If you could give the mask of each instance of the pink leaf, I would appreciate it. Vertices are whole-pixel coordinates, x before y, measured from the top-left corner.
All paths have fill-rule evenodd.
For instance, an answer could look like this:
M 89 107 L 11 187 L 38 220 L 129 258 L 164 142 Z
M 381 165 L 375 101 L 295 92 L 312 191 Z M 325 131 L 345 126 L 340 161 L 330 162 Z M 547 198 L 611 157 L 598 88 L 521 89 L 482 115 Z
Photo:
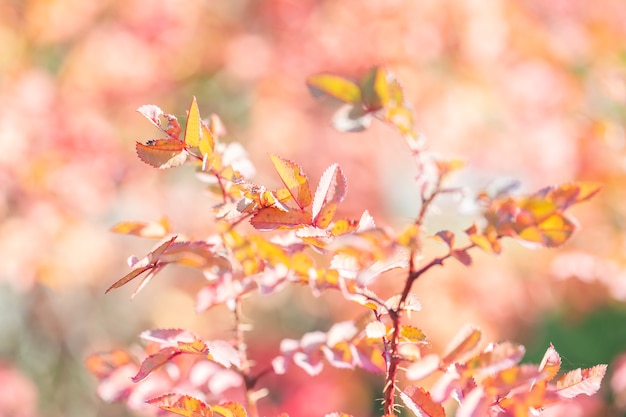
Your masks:
M 341 169 L 336 163 L 325 170 L 321 178 L 314 197 L 312 205 L 312 212 L 313 224 L 320 228 L 325 228 L 330 224 L 334 217 L 338 204 L 342 202 L 345 197 L 347 189 L 347 182 Z
M 546 380 L 549 381 L 553 379 L 558 373 L 561 365 L 561 360 L 560 356 L 557 352 L 552 344 L 550 344 L 539 366 L 539 370 L 546 372 Z
M 596 393 L 600 387 L 601 382 L 606 372 L 607 365 L 598 365 L 591 368 L 583 369 L 578 369 L 568 372 L 559 379 L 556 384 L 556 391 L 559 396 L 566 398 L 573 398 L 581 394 L 592 395 Z
M 160 118 L 164 113 L 158 106 L 150 104 L 151 105 L 142 105 L 136 110 L 145 117 L 154 125 L 158 128 L 162 130 Z
M 420 380 L 430 375 L 434 372 L 439 368 L 440 360 L 439 356 L 435 354 L 430 354 L 423 357 L 418 361 L 411 364 L 406 370 L 406 375 L 407 379 L 412 380 Z

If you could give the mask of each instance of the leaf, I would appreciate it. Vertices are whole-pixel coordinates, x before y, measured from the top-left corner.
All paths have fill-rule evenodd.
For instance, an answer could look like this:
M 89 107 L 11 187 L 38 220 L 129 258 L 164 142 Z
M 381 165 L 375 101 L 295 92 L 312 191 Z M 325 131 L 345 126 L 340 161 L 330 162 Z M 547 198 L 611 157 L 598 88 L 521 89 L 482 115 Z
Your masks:
M 118 288 L 122 286 L 131 281 L 145 272 L 154 268 L 153 264 L 135 269 L 127 274 L 108 288 L 105 292 L 106 294 L 113 289 Z
M 386 326 L 382 322 L 378 321 L 374 321 L 367 324 L 365 331 L 368 338 L 375 339 L 379 339 L 385 336 L 387 332 Z
M 450 250 L 454 247 L 455 239 L 455 234 L 448 230 L 444 230 L 436 233 L 433 237 L 435 240 L 439 240 L 447 245 Z
M 373 119 L 373 115 L 365 110 L 361 107 L 356 105 L 346 104 L 338 109 L 334 114 L 332 120 L 332 124 L 334 128 L 341 132 L 359 132 L 364 130 L 370 126 Z
M 206 341 L 205 343 L 210 352 L 210 359 L 226 368 L 233 366 L 240 369 L 241 363 L 238 351 L 228 342 L 221 340 Z
M 439 369 L 440 359 L 438 355 L 434 354 L 430 354 L 423 357 L 419 360 L 415 362 L 408 366 L 406 370 L 406 378 L 410 380 L 420 380 L 430 375 L 438 369 Z
M 112 372 L 119 368 L 132 362 L 128 352 L 117 349 L 110 352 L 95 354 L 90 355 L 86 360 L 86 368 L 99 379 L 107 378 Z
M 537 244 L 543 247 L 557 247 L 566 242 L 577 229 L 577 224 L 572 220 L 560 213 L 555 213 L 545 219 L 535 226 L 531 226 L 524 229 L 517 233 L 517 237 L 529 243 Z
M 185 143 L 187 147 L 196 147 L 200 144 L 200 139 L 202 136 L 200 115 L 196 97 L 194 96 L 191 103 L 188 113 L 186 125 L 185 130 Z
M 475 387 L 466 395 L 462 403 L 459 407 L 455 416 L 456 417 L 481 417 L 490 415 L 489 410 L 494 399 L 490 396 L 486 395 L 483 387 Z M 529 416 L 525 412 L 524 417 Z M 515 417 L 521 417 L 520 415 Z
M 482 381 L 482 385 L 491 393 L 497 394 L 499 396 L 503 396 L 511 391 L 519 388 L 528 389 L 533 385 L 538 384 L 544 380 L 545 374 L 535 365 L 524 364 L 508 368 L 487 377 Z
M 207 164 L 209 164 L 209 160 L 211 160 L 210 165 L 212 166 L 214 162 L 214 158 L 213 156 L 215 145 L 215 141 L 212 133 L 209 129 L 205 123 L 201 123 L 201 136 L 200 140 L 198 144 L 198 148 L 204 158 L 203 163 L 204 165 L 204 160 L 207 160 Z
M 606 372 L 607 365 L 598 365 L 591 368 L 583 369 L 576 369 L 565 374 L 556 382 L 556 391 L 559 396 L 565 398 L 573 398 L 581 394 L 584 394 L 589 396 L 595 394 L 598 390 L 600 388 L 601 382 Z
M 291 210 L 287 212 L 281 210 L 275 207 L 267 207 L 259 210 L 249 221 L 256 230 L 272 230 L 282 228 L 293 228 L 298 226 L 311 224 L 311 217 L 310 213 L 302 210 Z
M 140 159 L 147 164 L 160 169 L 166 169 L 182 165 L 187 160 L 187 153 L 185 149 L 185 143 L 177 139 L 158 139 L 153 141 L 149 141 L 146 145 L 139 142 L 136 143 L 136 152 Z
M 151 105 L 142 105 L 136 110 L 145 117 L 155 126 L 161 130 L 163 130 L 161 126 L 161 122 L 160 118 L 164 113 L 158 106 L 150 104 Z
M 342 202 L 345 197 L 347 189 L 347 181 L 341 169 L 336 163 L 325 170 L 321 178 L 315 193 L 312 205 L 312 211 L 313 225 L 320 228 L 326 228 L 330 224 L 334 217 L 338 204 Z
M 211 406 L 212 411 L 226 417 L 247 417 L 247 414 L 244 408 L 240 403 L 234 402 L 226 402 L 218 405 Z
M 138 262 L 134 265 L 136 268 L 108 288 L 105 292 L 106 294 L 113 289 L 121 287 L 147 271 L 151 271 L 133 295 L 133 296 L 140 291 L 148 280 L 152 278 L 160 270 L 160 266 L 156 264 L 160 259 L 160 258 L 167 249 L 175 240 L 178 236 L 175 236 L 163 243 L 158 247 L 147 255 L 142 261 Z
M 171 394 L 167 394 L 162 396 L 155 398 L 146 401 L 147 403 L 158 407 L 163 410 L 187 417 L 212 417 L 213 413 L 209 405 L 195 398 L 187 395 Z
M 270 157 L 275 168 L 284 184 L 300 208 L 308 207 L 312 203 L 311 193 L 308 182 L 308 179 L 299 165 L 291 161 L 284 159 L 272 154 Z
M 548 187 L 541 190 L 534 195 L 544 196 L 548 198 L 561 210 L 565 210 L 572 205 L 589 200 L 591 198 L 597 194 L 602 188 L 601 184 L 590 182 L 572 182 L 553 187 Z
M 142 332 L 139 337 L 144 340 L 157 343 L 164 345 L 176 346 L 180 342 L 191 342 L 197 339 L 197 336 L 187 330 L 179 329 L 154 329 L 148 330 Z
M 426 341 L 426 336 L 423 331 L 416 327 L 409 325 L 403 325 L 400 329 L 400 338 L 406 341 L 416 343 L 420 343 Z
M 459 331 L 449 344 L 445 350 L 445 353 L 442 359 L 444 366 L 457 362 L 459 362 L 468 354 L 476 348 L 481 339 L 481 331 L 473 326 L 466 325 Z
M 418 417 L 445 417 L 445 412 L 441 404 L 433 401 L 430 394 L 421 387 L 413 385 L 409 385 L 400 392 L 400 397 L 406 406 Z
M 546 380 L 549 381 L 553 379 L 558 373 L 560 369 L 561 363 L 561 358 L 551 343 L 549 347 L 544 355 L 542 360 L 539 366 L 539 370 L 546 372 Z
M 339 76 L 328 74 L 320 74 L 311 76 L 307 79 L 306 83 L 314 97 L 325 95 L 335 98 L 346 103 L 358 103 L 361 99 L 361 92 L 359 86 L 354 82 Z
M 377 111 L 385 107 L 390 101 L 394 93 L 393 88 L 389 82 L 389 75 L 383 67 L 375 66 L 366 72 L 366 73 L 363 77 L 360 85 L 362 97 L 362 102 L 365 108 L 369 111 Z
M 466 266 L 471 266 L 472 262 L 472 258 L 470 254 L 465 250 L 454 250 L 450 253 L 453 258 L 454 258 L 461 263 Z
M 524 346 L 507 342 L 496 344 L 491 344 L 481 353 L 467 361 L 466 365 L 467 369 L 473 372 L 477 371 L 481 374 L 493 374 L 505 369 L 510 368 L 518 364 L 525 354 L 525 350 Z
M 121 222 L 115 225 L 111 229 L 112 232 L 122 234 L 133 235 L 145 238 L 159 239 L 164 237 L 171 232 L 169 222 L 166 218 L 162 218 L 159 222 L 132 222 L 134 221 Z
M 144 379 L 151 373 L 166 363 L 174 357 L 182 353 L 182 351 L 176 347 L 167 347 L 160 350 L 156 353 L 149 356 L 142 362 L 139 370 L 137 374 L 133 378 L 132 376 L 132 381 L 136 383 Z

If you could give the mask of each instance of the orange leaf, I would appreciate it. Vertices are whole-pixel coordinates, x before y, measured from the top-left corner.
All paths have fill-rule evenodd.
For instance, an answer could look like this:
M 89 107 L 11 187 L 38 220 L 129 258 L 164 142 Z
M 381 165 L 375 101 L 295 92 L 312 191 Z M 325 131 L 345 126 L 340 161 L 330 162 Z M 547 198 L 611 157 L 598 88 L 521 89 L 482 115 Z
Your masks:
M 347 189 L 347 184 L 346 179 L 341 169 L 336 163 L 325 170 L 321 178 L 314 197 L 312 205 L 312 212 L 313 224 L 320 228 L 325 228 L 331 223 L 338 205 L 345 197 Z
M 133 235 L 145 238 L 154 238 L 159 239 L 165 237 L 170 231 L 170 227 L 168 219 L 164 218 L 157 222 L 135 222 L 131 221 L 127 222 L 122 222 L 117 224 L 111 228 L 111 232 L 122 234 Z
M 346 103 L 358 103 L 361 99 L 361 92 L 359 86 L 354 82 L 339 76 L 327 74 L 319 74 L 309 77 L 306 82 L 306 83 L 314 97 L 318 97 L 322 95 L 328 95 Z
M 414 385 L 409 385 L 400 393 L 400 397 L 404 403 L 416 416 L 425 417 L 445 417 L 445 412 L 441 404 L 434 401 L 429 393 L 422 388 Z
M 267 207 L 261 209 L 250 219 L 250 223 L 258 230 L 272 230 L 280 228 L 293 228 L 302 225 L 311 225 L 311 214 L 302 210 L 291 210 L 287 212 L 281 210 L 275 207 Z
M 212 417 L 213 413 L 210 407 L 200 400 L 190 396 L 175 394 L 168 394 L 146 401 L 149 404 L 157 406 L 163 410 L 187 417 Z
M 175 139 L 157 139 L 144 144 L 136 142 L 136 152 L 140 159 L 147 164 L 160 169 L 166 169 L 182 165 L 186 161 L 187 155 L 185 148 L 185 142 Z
M 234 402 L 226 402 L 218 405 L 211 406 L 212 411 L 226 417 L 247 417 L 247 414 L 244 408 L 240 403 Z
M 449 344 L 445 351 L 444 357 L 441 359 L 445 366 L 460 361 L 467 355 L 476 348 L 481 339 L 481 331 L 475 327 L 467 325 L 460 330 Z
M 185 131 L 185 143 L 187 147 L 196 147 L 200 144 L 200 139 L 202 136 L 200 115 L 196 97 L 194 96 L 191 103 L 190 107 L 188 111 L 187 121 Z
M 304 173 L 299 165 L 291 161 L 279 157 L 275 155 L 269 155 L 281 179 L 300 208 L 308 207 L 311 203 L 312 199 L 307 177 Z
M 114 350 L 111 352 L 90 355 L 86 360 L 86 368 L 99 379 L 103 379 L 109 376 L 114 370 L 131 362 L 131 359 L 127 352 L 120 350 Z

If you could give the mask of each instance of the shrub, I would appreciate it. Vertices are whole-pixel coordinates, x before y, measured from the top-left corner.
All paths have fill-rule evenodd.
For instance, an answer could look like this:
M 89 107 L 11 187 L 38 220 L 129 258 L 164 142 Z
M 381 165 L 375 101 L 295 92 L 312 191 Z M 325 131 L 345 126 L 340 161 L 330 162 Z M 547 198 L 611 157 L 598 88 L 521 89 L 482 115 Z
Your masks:
M 184 129 L 174 116 L 151 104 L 138 109 L 164 136 L 135 146 L 140 160 L 160 170 L 192 163 L 218 201 L 214 208 L 216 233 L 202 240 L 187 239 L 172 231 L 168 222 L 125 222 L 114 226 L 113 231 L 158 240 L 155 248 L 142 258 L 130 257 L 130 272 L 112 285 L 107 292 L 141 278 L 133 297 L 170 263 L 201 270 L 207 283 L 197 294 L 196 309 L 201 312 L 223 304 L 233 313 L 234 333 L 228 340 L 209 340 L 182 329 L 158 329 L 142 332 L 143 350 L 137 356 L 121 350 L 91 356 L 86 365 L 100 380 L 99 395 L 107 401 L 125 401 L 132 407 L 144 402 L 183 416 L 259 416 L 257 402 L 267 393 L 261 386 L 267 373 L 282 375 L 293 365 L 313 376 L 321 372 L 325 363 L 340 369 L 361 368 L 380 376 L 383 381 L 382 415 L 393 416 L 402 404 L 416 416 L 443 416 L 452 412 L 456 400 L 456 416 L 525 416 L 562 400 L 596 392 L 605 373 L 605 364 L 558 374 L 561 360 L 553 345 L 548 346 L 540 365 L 521 364 L 525 347 L 511 342 L 481 344 L 481 330 L 469 325 L 461 329 L 442 353 L 432 351 L 422 330 L 409 322 L 410 314 L 421 309 L 417 295 L 411 291 L 415 282 L 433 269 L 455 261 L 470 267 L 474 250 L 500 255 L 502 239 L 509 238 L 537 247 L 556 247 L 565 243 L 576 229 L 576 222 L 565 212 L 572 206 L 592 198 L 601 188 L 593 183 L 570 183 L 547 187 L 527 195 L 514 194 L 512 189 L 478 192 L 475 201 L 482 215 L 462 235 L 445 229 L 429 236 L 423 224 L 437 197 L 463 191 L 449 185 L 449 175 L 463 166 L 460 161 L 443 159 L 426 151 L 424 139 L 416 132 L 413 113 L 396 78 L 386 69 L 374 66 L 358 82 L 326 73 L 310 77 L 307 84 L 315 96 L 329 96 L 343 103 L 333 118 L 333 125 L 343 131 L 361 131 L 376 118 L 394 128 L 403 140 L 420 173 L 416 179 L 421 201 L 419 212 L 410 224 L 400 230 L 379 226 L 366 210 L 359 219 L 337 218 L 337 209 L 347 193 L 347 179 L 338 163 L 328 166 L 314 189 L 300 164 L 273 154 L 269 156 L 283 186 L 274 190 L 251 181 L 253 170 L 241 145 L 221 142 L 225 130 L 216 114 L 202 120 L 196 99 L 192 99 Z M 243 307 L 254 295 L 276 293 L 291 285 L 305 286 L 315 295 L 330 291 L 340 292 L 346 304 L 357 304 L 367 318 L 336 323 L 324 331 L 305 333 L 299 340 L 285 339 L 280 343 L 280 354 L 268 363 L 257 363 L 249 354 L 245 333 L 252 324 L 243 315 Z M 394 268 L 404 271 L 404 279 L 395 295 L 385 300 L 372 289 L 372 283 Z M 427 237 L 443 243 L 444 253 L 431 259 L 423 259 L 422 244 Z M 234 401 L 233 388 L 246 394 L 242 401 Z M 428 377 L 434 384 L 419 383 Z M 254 228 L 243 227 L 248 221 Z

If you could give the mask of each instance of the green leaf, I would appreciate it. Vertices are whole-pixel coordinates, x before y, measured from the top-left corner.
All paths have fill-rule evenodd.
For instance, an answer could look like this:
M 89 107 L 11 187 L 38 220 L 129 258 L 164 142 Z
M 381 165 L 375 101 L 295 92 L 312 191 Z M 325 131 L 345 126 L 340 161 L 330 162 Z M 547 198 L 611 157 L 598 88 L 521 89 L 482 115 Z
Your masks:
M 359 86 L 352 81 L 339 76 L 328 74 L 319 74 L 309 77 L 307 80 L 307 85 L 314 97 L 325 95 L 335 98 L 343 102 L 354 104 L 359 103 L 361 99 L 361 92 Z

